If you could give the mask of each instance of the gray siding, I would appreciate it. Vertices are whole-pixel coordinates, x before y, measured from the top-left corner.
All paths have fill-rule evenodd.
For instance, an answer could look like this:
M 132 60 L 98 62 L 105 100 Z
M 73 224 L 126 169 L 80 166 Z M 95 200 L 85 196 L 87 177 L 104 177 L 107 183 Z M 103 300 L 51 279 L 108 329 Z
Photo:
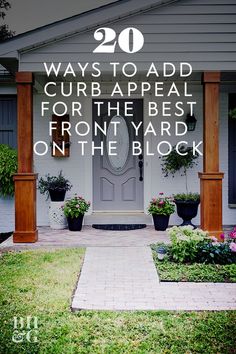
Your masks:
M 195 70 L 236 70 L 236 0 L 184 0 L 160 7 L 153 8 L 138 15 L 131 16 L 106 26 L 112 27 L 118 34 L 123 29 L 127 27 L 133 26 L 139 29 L 143 32 L 145 39 L 145 44 L 143 48 L 139 53 L 131 54 L 127 54 L 120 51 L 117 46 L 115 54 L 96 54 L 92 53 L 93 49 L 99 44 L 93 39 L 93 29 L 86 33 L 74 35 L 58 42 L 35 49 L 21 54 L 20 69 L 22 70 L 43 71 L 42 61 L 67 63 L 69 61 L 73 63 L 82 62 L 92 62 L 97 61 L 104 63 L 111 61 L 117 61 L 122 62 L 133 61 L 138 64 L 139 70 L 146 67 L 152 61 L 159 62 L 168 61 L 175 62 L 186 61 L 190 62 Z

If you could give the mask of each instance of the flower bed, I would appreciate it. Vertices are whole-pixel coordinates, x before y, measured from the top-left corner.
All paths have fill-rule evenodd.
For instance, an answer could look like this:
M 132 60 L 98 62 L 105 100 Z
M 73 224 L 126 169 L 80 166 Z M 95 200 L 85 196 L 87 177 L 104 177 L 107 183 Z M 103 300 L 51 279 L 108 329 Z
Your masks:
M 194 230 L 190 227 L 178 227 L 176 226 L 168 230 L 171 240 L 171 245 L 168 246 L 159 244 L 152 245 L 153 255 L 156 266 L 161 280 L 176 281 L 196 281 L 219 282 L 236 282 L 236 228 L 226 236 L 221 234 L 222 242 L 220 242 L 214 237 L 210 238 L 206 232 L 199 229 Z M 157 252 L 161 245 L 161 250 L 163 253 L 163 246 L 166 250 L 166 254 L 163 261 L 158 260 Z

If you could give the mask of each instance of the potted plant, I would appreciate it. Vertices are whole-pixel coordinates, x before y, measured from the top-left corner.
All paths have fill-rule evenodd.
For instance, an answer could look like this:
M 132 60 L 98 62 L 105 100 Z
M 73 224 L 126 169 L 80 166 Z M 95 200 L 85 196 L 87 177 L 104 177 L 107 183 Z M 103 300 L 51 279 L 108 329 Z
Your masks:
M 174 213 L 175 209 L 174 205 L 171 198 L 169 197 L 164 197 L 163 193 L 159 193 L 159 197 L 155 198 L 152 198 L 148 207 L 148 211 L 151 216 L 152 214 L 155 230 L 163 231 L 167 229 L 169 222 L 169 218 L 172 213 Z
M 85 199 L 76 195 L 75 196 L 75 197 L 71 199 L 67 200 L 63 207 L 64 214 L 67 218 L 68 223 L 68 227 L 70 231 L 81 231 L 83 222 L 84 215 L 88 210 L 90 206 L 90 202 L 85 201 Z
M 196 226 L 192 224 L 191 220 L 195 217 L 197 216 L 199 203 L 200 203 L 200 195 L 197 193 L 180 193 L 174 195 L 174 201 L 176 205 L 177 209 L 177 212 L 178 216 L 182 218 L 183 220 L 182 224 L 179 226 L 183 226 L 190 225 L 196 228 Z
M 57 201 L 55 202 L 64 201 L 66 192 L 70 190 L 72 186 L 68 179 L 66 179 L 63 175 L 61 170 L 58 175 L 59 176 L 50 176 L 50 174 L 46 174 L 45 178 L 41 177 L 39 180 L 38 185 L 39 190 L 41 194 L 47 194 L 47 200 L 50 195 L 51 201 L 55 201 Z
M 187 170 L 191 168 L 195 165 L 197 165 L 197 160 L 200 154 L 196 153 L 194 156 L 192 147 L 187 147 L 181 146 L 180 149 L 181 155 L 173 148 L 170 154 L 162 157 L 162 170 L 166 177 L 170 174 L 174 177 L 175 173 L 179 171 L 181 175 L 185 177 L 185 185 L 186 193 L 176 194 L 174 196 L 174 201 L 177 207 L 177 212 L 178 216 L 182 218 L 183 222 L 181 226 L 187 225 L 191 225 L 195 228 L 191 221 L 197 214 L 200 201 L 200 195 L 197 193 L 193 193 L 189 192 L 188 185 Z

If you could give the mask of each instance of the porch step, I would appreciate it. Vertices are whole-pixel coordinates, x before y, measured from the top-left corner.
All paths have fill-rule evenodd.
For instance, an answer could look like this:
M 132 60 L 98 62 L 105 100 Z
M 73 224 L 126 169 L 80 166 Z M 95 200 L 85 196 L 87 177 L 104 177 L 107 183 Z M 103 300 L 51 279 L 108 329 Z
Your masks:
M 85 218 L 85 225 L 100 224 L 144 224 L 151 225 L 152 223 L 152 218 L 148 215 L 145 214 L 141 212 L 126 212 L 128 213 L 120 212 L 95 212 L 90 215 L 86 215 Z

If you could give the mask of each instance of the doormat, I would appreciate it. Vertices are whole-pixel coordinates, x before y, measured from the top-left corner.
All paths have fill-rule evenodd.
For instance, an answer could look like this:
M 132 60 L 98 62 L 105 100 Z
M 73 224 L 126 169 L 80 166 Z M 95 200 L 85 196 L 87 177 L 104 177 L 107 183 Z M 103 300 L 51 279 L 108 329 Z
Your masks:
M 115 231 L 128 231 L 132 230 L 141 229 L 146 227 L 146 224 L 93 224 L 92 227 L 96 229 L 106 230 Z

